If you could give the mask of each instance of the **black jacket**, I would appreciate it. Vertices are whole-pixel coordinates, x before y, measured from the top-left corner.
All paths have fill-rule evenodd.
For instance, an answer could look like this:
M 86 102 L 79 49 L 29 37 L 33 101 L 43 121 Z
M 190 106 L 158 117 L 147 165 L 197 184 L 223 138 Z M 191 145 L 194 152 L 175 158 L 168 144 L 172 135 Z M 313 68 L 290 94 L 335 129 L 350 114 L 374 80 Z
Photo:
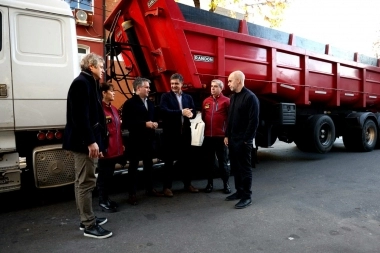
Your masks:
M 234 142 L 245 142 L 249 144 L 253 143 L 253 140 L 255 137 L 259 121 L 259 102 L 255 94 L 246 88 L 244 86 L 241 92 L 233 94 L 230 99 L 229 115 L 227 124 L 226 135 L 224 135 Z
M 81 72 L 79 76 L 72 82 L 68 93 L 67 102 L 66 125 L 64 133 L 63 145 L 63 149 L 87 154 L 89 151 L 87 146 L 95 142 L 98 144 L 100 152 L 104 152 L 107 148 L 107 131 L 104 112 L 103 111 L 99 88 L 99 84 L 89 72 Z
M 181 110 L 175 93 L 171 91 L 170 92 L 162 94 L 160 106 L 160 111 L 163 123 L 163 133 L 166 138 L 172 138 L 176 139 L 184 132 L 190 132 L 190 125 L 191 127 L 190 119 L 186 117 L 183 117 L 183 124 L 182 121 L 182 110 Z M 183 109 L 187 108 L 192 109 L 193 114 L 193 118 L 195 118 L 196 114 L 195 106 L 193 100 L 191 96 L 182 92 L 182 107 Z
M 122 111 L 122 117 L 123 129 L 128 129 L 129 133 L 129 137 L 133 139 L 147 140 L 153 138 L 155 133 L 153 129 L 146 128 L 146 122 L 151 121 L 156 121 L 154 118 L 154 106 L 153 102 L 147 99 L 148 111 L 146 108 L 141 98 L 137 95 L 134 95 L 124 103 Z

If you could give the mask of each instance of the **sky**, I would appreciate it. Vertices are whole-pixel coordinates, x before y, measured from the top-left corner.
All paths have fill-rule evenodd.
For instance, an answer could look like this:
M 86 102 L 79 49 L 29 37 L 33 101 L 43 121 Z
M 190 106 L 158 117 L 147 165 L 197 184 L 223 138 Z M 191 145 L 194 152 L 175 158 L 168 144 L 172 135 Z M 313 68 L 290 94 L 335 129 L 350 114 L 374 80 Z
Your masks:
M 380 0 L 292 0 L 292 2 L 285 12 L 284 20 L 281 27 L 275 29 L 280 30 L 323 43 L 330 44 L 335 47 L 349 50 L 370 56 L 374 56 L 372 49 L 372 44 L 380 34 L 376 32 L 380 29 Z M 201 8 L 207 9 L 209 0 L 201 0 Z M 178 2 L 184 3 L 193 6 L 193 0 L 179 0 Z M 249 4 L 253 1 L 241 0 Z

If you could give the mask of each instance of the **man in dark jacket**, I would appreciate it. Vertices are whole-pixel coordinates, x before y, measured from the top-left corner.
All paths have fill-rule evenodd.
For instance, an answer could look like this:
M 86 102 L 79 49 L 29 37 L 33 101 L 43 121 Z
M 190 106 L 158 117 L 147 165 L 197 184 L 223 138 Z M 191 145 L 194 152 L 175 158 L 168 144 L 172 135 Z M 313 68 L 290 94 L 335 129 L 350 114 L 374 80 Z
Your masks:
M 171 91 L 162 95 L 160 104 L 163 127 L 164 153 L 164 160 L 165 164 L 164 169 L 165 172 L 163 186 L 164 194 L 167 198 L 174 196 L 171 190 L 172 186 L 172 179 L 174 172 L 174 161 L 177 160 L 182 165 L 178 166 L 182 170 L 184 187 L 188 192 L 196 193 L 199 191 L 191 185 L 191 177 L 189 161 L 191 142 L 191 136 L 190 119 L 194 119 L 196 115 L 194 102 L 191 96 L 182 92 L 183 80 L 183 76 L 177 73 L 172 75 L 170 79 L 171 87 Z
M 83 58 L 81 62 L 81 73 L 72 83 L 69 90 L 67 100 L 67 121 L 64 133 L 63 149 L 72 151 L 75 163 L 75 195 L 77 208 L 81 218 L 80 229 L 84 231 L 84 236 L 96 238 L 106 238 L 112 236 L 112 232 L 103 229 L 100 225 L 107 222 L 107 218 L 96 218 L 92 208 L 92 192 L 96 185 L 95 168 L 95 160 L 103 156 L 102 153 L 107 149 L 107 135 L 105 118 L 102 106 L 102 101 L 99 90 L 99 80 L 102 78 L 104 61 L 100 56 L 90 53 Z
M 235 208 L 240 209 L 249 206 L 252 202 L 251 197 L 252 193 L 251 189 L 252 183 L 252 174 L 251 155 L 253 147 L 253 140 L 255 137 L 259 119 L 259 102 L 255 94 L 246 88 L 244 86 L 245 75 L 240 71 L 234 71 L 229 75 L 228 82 L 228 86 L 234 94 L 231 96 L 229 114 L 227 128 L 224 142 L 229 148 L 231 170 L 234 172 L 235 184 L 236 192 L 226 198 L 227 201 L 240 200 L 235 206 Z
M 138 77 L 133 82 L 134 95 L 123 104 L 122 115 L 123 128 L 129 130 L 128 145 L 127 150 L 129 159 L 128 178 L 128 187 L 129 195 L 128 202 L 133 205 L 137 205 L 136 190 L 136 174 L 139 161 L 143 160 L 143 165 L 146 194 L 152 196 L 163 196 L 153 188 L 152 168 L 153 166 L 153 147 L 155 134 L 155 130 L 158 126 L 158 124 L 154 119 L 154 103 L 148 99 L 150 88 L 150 80 Z
M 223 192 L 226 194 L 232 193 L 228 182 L 230 171 L 227 162 L 228 155 L 227 152 L 227 148 L 224 143 L 224 139 L 227 122 L 228 112 L 230 104 L 230 99 L 222 94 L 222 92 L 224 85 L 222 81 L 217 79 L 211 80 L 211 95 L 204 100 L 202 106 L 202 118 L 205 124 L 203 147 L 207 163 L 206 167 L 208 171 L 207 175 L 208 177 L 208 183 L 205 189 L 205 193 L 210 193 L 213 189 L 213 170 L 215 162 L 215 156 L 217 157 L 218 161 L 220 175 L 223 181 L 224 188 Z

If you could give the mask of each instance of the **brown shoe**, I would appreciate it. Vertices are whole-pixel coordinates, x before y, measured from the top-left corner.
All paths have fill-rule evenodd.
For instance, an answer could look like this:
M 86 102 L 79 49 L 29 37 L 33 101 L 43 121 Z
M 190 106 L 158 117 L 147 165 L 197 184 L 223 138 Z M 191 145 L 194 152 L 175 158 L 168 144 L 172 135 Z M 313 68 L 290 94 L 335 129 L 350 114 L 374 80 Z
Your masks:
M 163 191 L 163 195 L 166 197 L 173 197 L 173 193 L 172 192 L 169 188 L 165 188 Z
M 147 190 L 146 193 L 148 196 L 160 197 L 164 196 L 164 194 L 160 192 L 159 192 L 155 189 L 151 189 L 153 190 Z
M 200 191 L 198 189 L 191 185 L 187 187 L 186 190 L 192 193 L 197 193 Z
M 137 199 L 136 195 L 129 195 L 129 197 L 127 201 L 129 204 L 133 205 L 137 205 L 138 203 L 137 204 Z

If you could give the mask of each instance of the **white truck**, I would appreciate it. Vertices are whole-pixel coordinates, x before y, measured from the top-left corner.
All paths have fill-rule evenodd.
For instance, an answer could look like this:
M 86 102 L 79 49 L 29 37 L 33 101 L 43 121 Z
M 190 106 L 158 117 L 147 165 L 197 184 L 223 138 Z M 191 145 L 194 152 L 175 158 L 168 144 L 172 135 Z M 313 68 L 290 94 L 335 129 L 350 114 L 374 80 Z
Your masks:
M 74 179 L 74 172 L 73 159 L 69 153 L 61 149 L 63 130 L 66 120 L 66 104 L 67 92 L 72 81 L 79 73 L 75 24 L 71 9 L 66 2 L 59 0 L 0 0 L 0 192 L 18 190 L 33 175 L 35 187 L 42 188 L 60 186 L 73 183 Z

